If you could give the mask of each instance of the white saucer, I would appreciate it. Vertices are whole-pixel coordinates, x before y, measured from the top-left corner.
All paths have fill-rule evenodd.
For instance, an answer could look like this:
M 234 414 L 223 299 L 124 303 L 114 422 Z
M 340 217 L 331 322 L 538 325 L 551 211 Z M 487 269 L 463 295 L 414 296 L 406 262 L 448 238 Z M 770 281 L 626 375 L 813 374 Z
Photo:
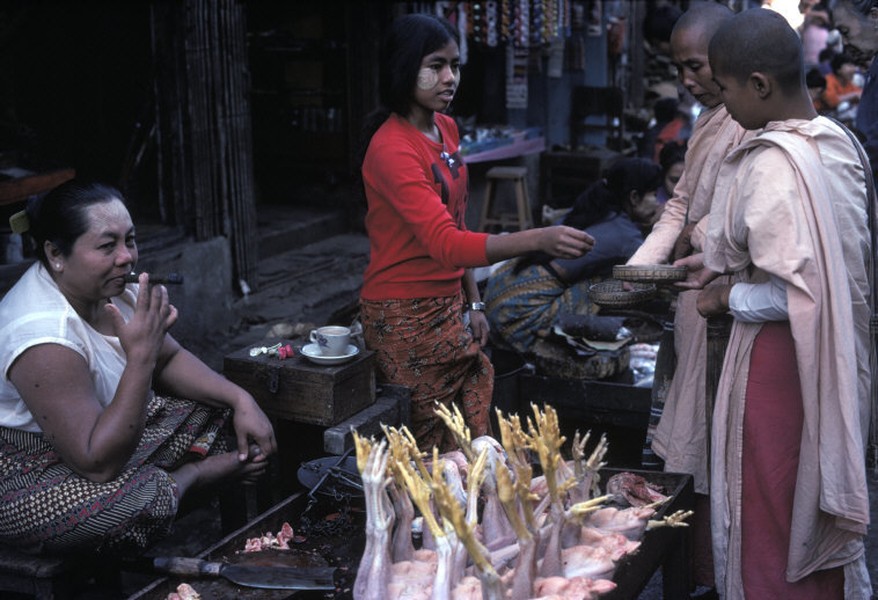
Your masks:
M 332 365 L 344 363 L 356 356 L 359 352 L 359 348 L 355 345 L 349 344 L 345 354 L 338 356 L 328 356 L 324 355 L 320 352 L 319 347 L 316 343 L 309 343 L 302 347 L 301 352 L 308 359 L 315 363 L 323 365 Z

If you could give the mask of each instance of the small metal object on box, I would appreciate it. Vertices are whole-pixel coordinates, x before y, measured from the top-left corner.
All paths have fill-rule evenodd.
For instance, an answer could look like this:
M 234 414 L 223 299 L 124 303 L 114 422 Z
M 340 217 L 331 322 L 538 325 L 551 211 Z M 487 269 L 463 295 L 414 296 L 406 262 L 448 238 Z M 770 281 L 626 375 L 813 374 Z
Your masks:
M 297 422 L 325 426 L 332 426 L 346 419 L 375 402 L 375 353 L 368 350 L 361 350 L 352 360 L 336 365 L 317 365 L 308 360 L 299 351 L 284 360 L 266 353 L 251 355 L 250 348 L 246 347 L 225 356 L 223 370 L 226 377 L 251 393 L 264 411 L 272 416 Z M 283 339 L 282 345 L 292 342 Z

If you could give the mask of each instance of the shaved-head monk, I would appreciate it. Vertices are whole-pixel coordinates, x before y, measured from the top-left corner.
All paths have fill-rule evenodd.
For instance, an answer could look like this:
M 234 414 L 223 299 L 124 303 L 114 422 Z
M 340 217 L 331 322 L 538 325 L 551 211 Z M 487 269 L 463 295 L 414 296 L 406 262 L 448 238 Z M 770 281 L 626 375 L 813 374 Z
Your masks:
M 863 538 L 870 520 L 864 450 L 869 412 L 869 274 L 870 237 L 867 224 L 865 162 L 860 144 L 835 122 L 816 114 L 805 87 L 801 46 L 797 35 L 780 15 L 770 10 L 751 8 L 722 24 L 709 43 L 709 62 L 722 99 L 733 119 L 758 134 L 741 144 L 725 161 L 719 173 L 702 260 L 711 272 L 732 274 L 734 283 L 705 288 L 698 297 L 698 309 L 704 316 L 729 312 L 734 320 L 716 397 L 712 434 L 711 477 L 712 528 L 718 592 L 726 599 L 760 598 L 833 599 L 871 597 L 869 582 L 847 577 L 863 557 Z
M 628 262 L 637 265 L 668 263 L 690 252 L 701 253 L 718 171 L 723 160 L 749 133 L 730 117 L 723 104 L 708 61 L 708 44 L 719 26 L 735 14 L 728 8 L 715 2 L 694 2 L 676 23 L 671 36 L 671 51 L 681 85 L 704 107 L 695 122 L 686 153 L 683 173 L 652 232 Z M 706 404 L 706 321 L 696 310 L 697 291 L 682 291 L 677 298 L 673 332 L 666 332 L 660 345 L 658 365 L 672 364 L 676 355 L 676 370 L 658 368 L 654 378 L 652 409 L 644 456 L 645 466 L 654 460 L 652 451 L 662 459 L 666 471 L 693 474 L 696 494 L 696 513 L 692 520 L 693 548 L 692 579 L 697 586 L 710 588 L 714 587 L 714 570 L 711 554 L 708 466 L 709 448 L 709 423 Z M 728 281 L 721 277 L 709 285 L 719 285 Z

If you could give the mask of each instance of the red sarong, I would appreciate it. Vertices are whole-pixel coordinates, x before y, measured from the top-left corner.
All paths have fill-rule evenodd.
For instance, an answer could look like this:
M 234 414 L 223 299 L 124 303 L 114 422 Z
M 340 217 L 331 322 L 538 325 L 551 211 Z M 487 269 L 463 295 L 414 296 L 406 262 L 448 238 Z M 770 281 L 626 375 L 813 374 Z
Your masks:
M 745 596 L 748 600 L 792 598 L 799 600 L 843 600 L 844 576 L 842 567 L 816 572 L 795 583 L 788 583 L 785 577 L 790 541 L 793 506 L 804 417 L 801 390 L 794 343 L 788 322 L 772 322 L 764 324 L 754 343 L 751 355 L 744 416 L 742 464 L 742 569 Z

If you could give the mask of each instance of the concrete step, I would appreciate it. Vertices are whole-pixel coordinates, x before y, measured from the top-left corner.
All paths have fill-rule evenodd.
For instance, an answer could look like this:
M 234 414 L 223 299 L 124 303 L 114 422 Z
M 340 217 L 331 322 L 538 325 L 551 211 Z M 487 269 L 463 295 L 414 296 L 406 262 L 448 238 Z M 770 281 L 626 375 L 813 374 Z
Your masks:
M 281 338 L 292 339 L 301 338 L 301 343 L 306 343 L 311 328 L 329 323 L 336 316 L 334 323 L 348 325 L 355 314 L 362 282 L 362 276 L 368 262 L 369 246 L 367 235 L 355 233 L 343 233 L 273 255 L 260 260 L 258 267 L 258 280 L 252 293 L 233 302 L 236 327 L 198 345 L 197 355 L 214 369 L 221 369 L 223 356 L 246 346 L 264 345 L 267 340 Z
M 346 213 L 342 210 L 331 206 L 325 209 L 259 205 L 257 209 L 257 223 L 260 260 L 278 255 L 291 250 L 315 243 L 330 237 L 346 233 L 349 229 Z

